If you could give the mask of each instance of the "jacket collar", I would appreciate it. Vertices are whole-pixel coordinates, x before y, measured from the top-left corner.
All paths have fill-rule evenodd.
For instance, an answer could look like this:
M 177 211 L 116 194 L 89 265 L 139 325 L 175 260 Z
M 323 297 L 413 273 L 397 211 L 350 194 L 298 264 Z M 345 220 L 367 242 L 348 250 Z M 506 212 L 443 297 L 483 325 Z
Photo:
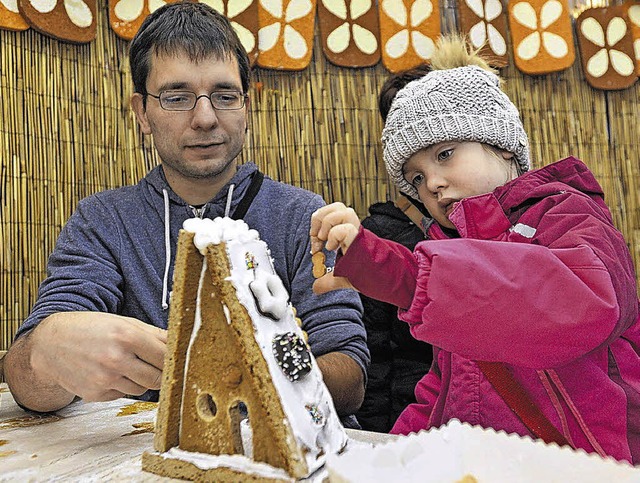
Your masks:
M 487 194 L 467 198 L 458 203 L 450 215 L 450 221 L 455 225 L 460 236 L 465 238 L 494 239 L 507 230 L 516 222 L 520 215 L 534 200 L 571 190 L 586 194 L 598 203 L 603 204 L 603 191 L 596 179 L 583 162 L 573 157 L 568 157 L 539 169 L 528 172 Z M 451 238 L 435 223 L 429 231 L 429 238 L 436 239 Z

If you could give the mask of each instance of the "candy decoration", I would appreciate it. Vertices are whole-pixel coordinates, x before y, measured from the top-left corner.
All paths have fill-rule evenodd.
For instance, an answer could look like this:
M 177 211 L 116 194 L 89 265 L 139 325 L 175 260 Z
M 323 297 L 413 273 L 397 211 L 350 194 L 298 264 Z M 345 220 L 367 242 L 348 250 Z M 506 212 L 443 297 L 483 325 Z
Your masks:
M 247 270 L 254 270 L 258 267 L 258 263 L 256 262 L 255 257 L 252 253 L 246 251 L 245 256 L 245 260 L 247 268 Z
M 635 68 L 632 36 L 624 17 L 624 11 L 622 6 L 612 6 L 612 7 L 588 9 L 581 13 L 576 22 L 583 69 L 587 82 L 594 88 L 606 90 L 624 89 L 632 85 L 637 79 Z
M 292 382 L 296 381 L 303 377 L 310 372 L 312 366 L 310 353 L 307 344 L 296 334 L 291 331 L 286 333 L 277 335 L 273 340 L 272 345 L 272 349 L 277 362 L 280 367 L 287 378 Z
M 575 59 L 575 54 L 571 21 L 566 0 L 527 0 L 508 3 L 509 21 L 514 53 L 514 58 L 517 68 L 526 74 L 544 74 L 566 69 L 572 65 Z
M 264 272 L 257 272 L 254 280 L 248 285 L 254 297 L 258 311 L 263 315 L 276 320 L 280 320 L 286 313 L 288 306 L 288 293 L 279 276 L 275 274 Z
M 315 404 L 307 404 L 306 403 L 305 408 L 309 413 L 311 416 L 312 420 L 315 424 L 319 425 L 323 424 L 324 420 L 325 419 L 323 414 L 319 407 Z

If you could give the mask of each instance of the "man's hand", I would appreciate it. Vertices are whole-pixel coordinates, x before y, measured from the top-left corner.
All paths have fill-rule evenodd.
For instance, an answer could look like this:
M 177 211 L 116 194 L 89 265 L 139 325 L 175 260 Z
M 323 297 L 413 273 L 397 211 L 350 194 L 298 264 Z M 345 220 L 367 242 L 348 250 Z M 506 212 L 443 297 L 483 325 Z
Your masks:
M 313 292 L 317 294 L 323 294 L 332 291 L 345 288 L 352 289 L 356 290 L 351 283 L 348 278 L 344 277 L 334 276 L 333 272 L 328 272 L 323 276 L 314 281 L 313 288 Z
M 57 313 L 46 318 L 34 330 L 17 341 L 7 355 L 5 370 L 10 388 L 18 401 L 28 408 L 40 411 L 58 410 L 72 401 L 75 395 L 89 401 L 103 401 L 116 399 L 125 395 L 140 395 L 148 389 L 159 389 L 166 347 L 166 331 L 132 318 L 96 312 Z

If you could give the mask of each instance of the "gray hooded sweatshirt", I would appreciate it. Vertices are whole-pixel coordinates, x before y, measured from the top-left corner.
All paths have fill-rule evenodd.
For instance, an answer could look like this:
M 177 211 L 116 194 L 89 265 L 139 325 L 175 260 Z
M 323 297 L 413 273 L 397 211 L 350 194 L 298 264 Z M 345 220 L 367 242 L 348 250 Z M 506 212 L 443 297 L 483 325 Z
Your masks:
M 98 193 L 82 200 L 62 231 L 48 262 L 48 276 L 40 286 L 37 300 L 30 314 L 18 331 L 16 338 L 33 328 L 42 320 L 53 313 L 71 311 L 97 311 L 132 317 L 161 328 L 167 328 L 169 298 L 172 286 L 173 271 L 178 234 L 185 220 L 196 215 L 195 210 L 171 190 L 159 165 L 136 185 Z M 318 296 L 312 292 L 313 279 L 309 235 L 310 215 L 325 202 L 316 194 L 265 177 L 260 189 L 243 219 L 269 246 L 276 270 L 288 291 L 309 338 L 310 347 L 316 357 L 331 352 L 342 352 L 354 359 L 365 373 L 370 359 L 362 320 L 362 308 L 358 294 L 350 290 L 341 290 Z M 253 163 L 240 165 L 234 177 L 202 210 L 201 216 L 212 219 L 233 212 L 245 194 L 257 169 Z M 147 400 L 157 400 L 157 391 L 148 391 L 141 398 Z

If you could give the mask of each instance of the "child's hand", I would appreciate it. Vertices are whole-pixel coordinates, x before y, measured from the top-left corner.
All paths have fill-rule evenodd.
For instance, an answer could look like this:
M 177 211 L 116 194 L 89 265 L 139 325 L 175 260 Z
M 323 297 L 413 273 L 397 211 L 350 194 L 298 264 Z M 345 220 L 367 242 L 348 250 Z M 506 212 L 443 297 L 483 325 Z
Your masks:
M 324 247 L 328 250 L 335 250 L 339 248 L 345 253 L 359 232 L 360 221 L 354 210 L 341 203 L 334 203 L 318 209 L 312 216 L 310 232 L 311 244 L 311 254 L 321 251 Z M 333 272 L 328 272 L 314 282 L 313 291 L 317 294 L 322 294 L 334 290 L 345 288 L 354 288 L 346 277 L 335 277 Z
M 311 244 L 311 253 L 313 254 L 319 251 L 324 247 L 328 250 L 337 250 L 339 247 L 345 255 L 349 247 L 358 234 L 360 227 L 360 221 L 357 215 L 353 209 L 346 207 L 343 203 L 337 202 L 318 209 L 311 217 L 311 226 L 310 230 Z

